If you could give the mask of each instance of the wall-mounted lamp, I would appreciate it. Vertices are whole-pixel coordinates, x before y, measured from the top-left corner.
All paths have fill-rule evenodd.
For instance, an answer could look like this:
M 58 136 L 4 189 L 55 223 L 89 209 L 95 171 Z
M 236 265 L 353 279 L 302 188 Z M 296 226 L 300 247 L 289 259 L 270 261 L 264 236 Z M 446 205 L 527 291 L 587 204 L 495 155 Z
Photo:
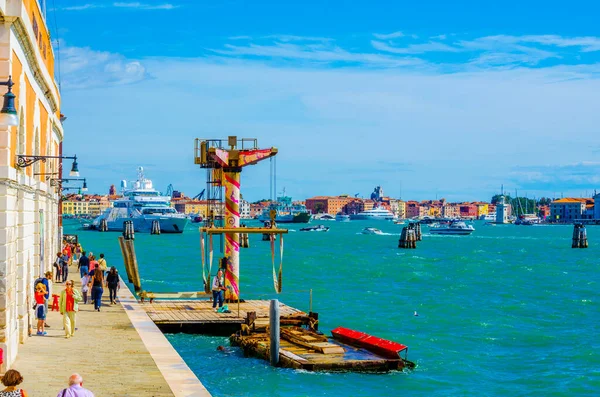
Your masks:
M 58 158 L 63 159 L 72 159 L 73 161 L 72 168 L 68 176 L 78 177 L 79 175 L 77 159 L 76 155 L 72 157 L 66 156 L 37 156 L 21 155 L 17 155 L 17 168 L 25 168 L 39 161 L 45 162 L 47 158 L 48 159 Z
M 5 126 L 18 126 L 19 122 L 14 104 L 15 100 L 15 96 L 12 92 L 12 87 L 14 84 L 10 75 L 8 81 L 4 82 L 0 82 L 0 85 L 8 86 L 8 90 L 4 96 L 4 100 L 2 108 L 0 111 L 0 125 Z
M 75 178 L 77 179 L 69 178 L 63 178 L 61 179 L 55 178 L 50 180 L 50 186 L 58 187 L 62 190 L 75 189 L 79 189 L 79 187 L 62 187 L 62 183 L 65 182 L 79 181 L 83 181 L 83 186 L 81 187 L 81 191 L 85 191 L 84 192 L 88 190 L 87 185 L 86 178 Z

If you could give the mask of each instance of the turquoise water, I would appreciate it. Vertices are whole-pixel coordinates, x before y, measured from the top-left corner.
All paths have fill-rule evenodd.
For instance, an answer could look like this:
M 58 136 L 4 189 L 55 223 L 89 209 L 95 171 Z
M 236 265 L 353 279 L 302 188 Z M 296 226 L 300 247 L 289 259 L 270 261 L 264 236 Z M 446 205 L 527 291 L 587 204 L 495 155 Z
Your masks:
M 309 289 L 313 288 L 313 310 L 319 313 L 321 330 L 327 332 L 337 326 L 344 326 L 409 345 L 409 359 L 419 364 L 411 373 L 396 372 L 381 375 L 346 373 L 312 373 L 271 367 L 262 360 L 246 358 L 236 348 L 225 354 L 216 351 L 217 345 L 227 345 L 227 338 L 179 334 L 167 336 L 210 392 L 217 396 L 310 396 L 439 395 L 598 395 L 600 388 L 600 326 L 598 254 L 600 247 L 600 227 L 588 227 L 589 249 L 570 249 L 572 226 L 486 226 L 476 221 L 476 232 L 470 236 L 430 236 L 424 228 L 424 238 L 415 250 L 397 249 L 401 226 L 388 223 L 356 222 L 346 223 L 327 222 L 329 233 L 290 232 L 285 238 L 283 294 L 274 294 L 269 243 L 260 241 L 260 236 L 251 236 L 251 248 L 242 250 L 241 269 L 241 298 L 277 299 L 303 310 L 309 310 Z M 136 248 L 144 289 L 155 291 L 202 290 L 198 230 L 191 224 L 183 235 L 136 235 Z M 85 249 L 106 254 L 110 265 L 115 265 L 124 273 L 116 233 L 77 231 Z M 361 235 L 360 230 L 367 226 L 380 227 L 387 235 Z M 75 226 L 65 225 L 65 234 Z

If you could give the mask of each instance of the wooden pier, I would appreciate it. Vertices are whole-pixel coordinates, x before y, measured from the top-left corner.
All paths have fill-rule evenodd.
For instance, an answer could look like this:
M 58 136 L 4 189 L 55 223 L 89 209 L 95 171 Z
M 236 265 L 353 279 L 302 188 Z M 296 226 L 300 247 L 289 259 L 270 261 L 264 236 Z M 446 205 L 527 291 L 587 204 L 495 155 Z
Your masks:
M 179 332 L 229 336 L 232 346 L 238 346 L 243 350 L 245 355 L 269 360 L 270 353 L 269 322 L 269 300 L 250 300 L 239 303 L 232 303 L 227 304 L 230 313 L 215 312 L 209 300 L 154 300 L 152 304 L 147 301 L 139 304 L 162 332 L 175 333 Z M 318 332 L 318 313 L 307 313 L 279 302 L 279 308 L 281 329 L 280 333 L 279 366 L 283 367 L 313 371 L 338 371 L 383 372 L 415 367 L 413 363 L 399 356 L 394 358 L 386 357 L 359 346 L 354 346 Z
M 257 313 L 255 323 L 260 327 L 269 323 L 269 300 L 249 300 L 239 303 L 239 316 L 238 312 L 238 303 L 226 303 L 230 313 L 219 313 L 214 311 L 211 300 L 156 300 L 152 303 L 146 302 L 140 304 L 154 323 L 164 332 L 182 332 L 229 336 L 241 329 L 241 324 L 245 323 L 249 312 Z M 304 312 L 289 306 L 280 303 L 280 316 L 301 315 L 307 316 Z

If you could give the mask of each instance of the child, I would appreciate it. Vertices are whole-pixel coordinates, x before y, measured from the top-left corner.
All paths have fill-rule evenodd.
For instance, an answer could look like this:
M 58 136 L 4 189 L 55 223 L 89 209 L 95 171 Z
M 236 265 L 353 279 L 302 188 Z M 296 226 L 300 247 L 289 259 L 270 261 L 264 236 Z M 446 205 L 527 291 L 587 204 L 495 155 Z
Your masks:
M 46 311 L 45 304 L 46 298 L 45 296 L 47 292 L 44 283 L 38 283 L 35 288 L 35 303 L 36 301 L 35 309 L 37 320 L 37 335 L 42 336 L 48 334 L 45 332 L 44 325 L 46 317 Z

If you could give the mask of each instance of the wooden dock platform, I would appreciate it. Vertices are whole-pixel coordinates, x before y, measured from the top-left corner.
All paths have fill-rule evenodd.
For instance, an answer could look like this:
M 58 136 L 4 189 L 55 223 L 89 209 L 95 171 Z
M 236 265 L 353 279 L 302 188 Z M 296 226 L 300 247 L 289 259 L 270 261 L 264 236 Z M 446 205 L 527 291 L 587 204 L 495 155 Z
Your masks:
M 152 303 L 146 302 L 140 304 L 154 323 L 164 332 L 176 332 L 197 333 L 228 336 L 240 330 L 241 326 L 246 320 L 248 312 L 256 312 L 256 319 L 255 323 L 259 326 L 268 324 L 269 318 L 269 300 L 247 300 L 239 303 L 239 316 L 238 312 L 238 303 L 226 303 L 231 313 L 216 313 L 212 307 L 212 302 L 207 300 L 156 300 Z M 300 315 L 306 315 L 301 311 L 280 302 L 280 310 L 281 316 Z

